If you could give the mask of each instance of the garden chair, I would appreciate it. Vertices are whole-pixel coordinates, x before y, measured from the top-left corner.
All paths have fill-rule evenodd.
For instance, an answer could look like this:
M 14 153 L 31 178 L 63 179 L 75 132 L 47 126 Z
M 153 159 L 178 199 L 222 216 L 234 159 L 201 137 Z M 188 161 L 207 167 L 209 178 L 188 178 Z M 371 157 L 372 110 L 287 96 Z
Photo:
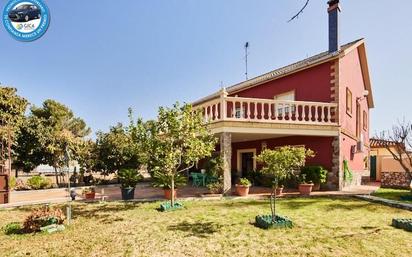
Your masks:
M 197 173 L 193 173 L 193 172 L 191 173 L 192 181 L 193 181 L 192 184 L 194 187 L 198 187 L 202 186 L 203 182 L 203 177 L 202 179 L 201 174 Z

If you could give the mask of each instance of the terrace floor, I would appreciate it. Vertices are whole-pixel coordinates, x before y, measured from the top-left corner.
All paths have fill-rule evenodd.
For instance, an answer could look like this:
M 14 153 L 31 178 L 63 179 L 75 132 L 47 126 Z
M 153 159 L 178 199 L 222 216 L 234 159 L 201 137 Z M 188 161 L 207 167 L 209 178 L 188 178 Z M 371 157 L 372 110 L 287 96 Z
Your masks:
M 14 207 L 33 204 L 54 203 L 60 203 L 68 201 L 68 194 L 67 189 L 63 188 L 56 189 L 23 191 L 12 191 L 10 195 L 10 203 L 8 204 L 0 205 L 0 208 Z M 342 191 L 324 191 L 312 192 L 312 196 L 324 196 L 347 195 L 369 195 L 379 188 L 379 184 L 368 184 L 370 185 L 356 186 L 346 188 Z M 164 199 L 163 189 L 154 188 L 148 183 L 139 183 L 136 188 L 135 193 L 135 199 L 144 201 L 151 200 L 159 200 Z M 96 200 L 102 200 L 102 196 L 105 196 L 105 201 L 121 200 L 121 193 L 119 185 L 110 185 L 108 186 L 100 186 L 96 187 Z M 188 186 L 178 189 L 178 198 L 183 198 L 187 199 L 200 197 L 204 197 L 208 192 L 207 188 L 203 187 L 197 187 Z M 271 189 L 266 187 L 252 187 L 251 186 L 249 196 L 245 198 L 264 198 L 269 196 Z M 295 190 L 286 190 L 283 197 L 296 196 L 300 194 Z M 82 188 L 76 188 L 77 195 L 76 200 L 83 200 L 81 195 L 82 191 Z M 233 196 L 236 197 L 234 194 L 234 187 L 232 187 Z

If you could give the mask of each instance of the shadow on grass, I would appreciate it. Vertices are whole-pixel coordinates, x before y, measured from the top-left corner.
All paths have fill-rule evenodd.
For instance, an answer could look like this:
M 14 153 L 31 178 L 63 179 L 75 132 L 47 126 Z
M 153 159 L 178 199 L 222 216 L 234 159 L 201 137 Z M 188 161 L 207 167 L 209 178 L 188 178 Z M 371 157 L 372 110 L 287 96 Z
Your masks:
M 267 204 L 268 204 L 269 200 L 261 200 L 255 201 L 257 200 L 253 200 L 245 201 L 242 200 L 238 201 L 225 201 L 213 202 L 213 206 L 226 208 L 230 208 L 248 206 L 263 206 Z
M 199 222 L 201 221 L 193 222 L 189 222 L 185 221 L 174 225 L 167 226 L 169 230 L 178 230 L 183 232 L 187 232 L 186 237 L 194 236 L 196 237 L 205 238 L 215 233 L 220 231 L 222 227 L 222 225 L 216 223 L 210 222 Z
M 345 210 L 349 211 L 359 209 L 361 208 L 370 211 L 374 211 L 378 209 L 378 206 L 374 205 L 371 203 L 350 203 L 346 202 L 344 203 L 333 203 L 323 206 L 323 207 L 326 211 L 341 210 Z
M 277 200 L 277 203 L 281 205 L 291 209 L 302 208 L 315 204 L 319 204 L 319 200 L 318 198 L 314 199 L 310 198 L 306 199 L 300 198 L 289 199 L 285 198 L 280 201 Z
M 73 206 L 73 216 L 75 219 L 80 217 L 92 219 L 97 220 L 102 223 L 107 224 L 111 224 L 114 222 L 123 221 L 124 219 L 116 215 L 119 213 L 117 212 L 130 210 L 138 208 L 142 204 L 133 202 L 129 203 L 110 205 L 105 205 L 95 203 L 91 203 Z

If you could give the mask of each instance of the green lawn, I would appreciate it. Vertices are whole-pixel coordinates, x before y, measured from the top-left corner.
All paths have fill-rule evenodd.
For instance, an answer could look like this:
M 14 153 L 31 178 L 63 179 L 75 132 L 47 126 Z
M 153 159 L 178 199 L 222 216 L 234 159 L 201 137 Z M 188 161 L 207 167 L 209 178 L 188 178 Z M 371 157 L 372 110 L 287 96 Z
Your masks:
M 184 202 L 187 209 L 166 213 L 161 213 L 155 210 L 159 203 L 131 204 L 114 203 L 100 204 L 75 204 L 74 209 L 75 221 L 66 231 L 55 234 L 16 235 L 8 236 L 0 233 L 0 256 L 176 256 L 341 256 L 412 256 L 412 233 L 390 227 L 392 217 L 401 217 L 412 218 L 412 212 L 397 209 L 350 198 L 296 198 L 277 201 L 279 213 L 289 216 L 297 225 L 292 229 L 272 230 L 262 230 L 253 225 L 255 215 L 268 213 L 268 203 L 264 201 L 245 200 L 241 201 L 226 200 L 218 201 L 196 201 Z M 0 210 L 0 227 L 11 221 L 22 221 L 30 209 Z
M 379 188 L 377 191 L 372 194 L 372 195 L 392 200 L 400 201 L 401 202 L 412 203 L 412 201 L 405 200 L 401 200 L 400 197 L 406 195 L 412 195 L 410 190 L 398 189 L 383 188 Z

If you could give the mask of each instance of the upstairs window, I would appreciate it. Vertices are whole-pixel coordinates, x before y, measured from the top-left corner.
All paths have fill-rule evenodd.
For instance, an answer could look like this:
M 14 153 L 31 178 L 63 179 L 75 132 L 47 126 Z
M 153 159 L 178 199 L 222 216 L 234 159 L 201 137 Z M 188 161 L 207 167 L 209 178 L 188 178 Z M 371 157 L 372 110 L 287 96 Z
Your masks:
M 277 113 L 280 117 L 281 116 L 284 114 L 287 117 L 290 112 L 294 113 L 296 109 L 294 105 L 284 104 L 280 104 L 276 106 Z M 284 93 L 274 96 L 274 100 L 289 101 L 295 101 L 295 91 L 290 91 L 285 93 Z
M 352 115 L 352 107 L 353 103 L 352 98 L 352 92 L 348 89 L 350 88 L 346 88 L 346 110 L 347 114 Z
M 244 117 L 244 113 L 243 108 L 237 107 L 235 109 L 235 118 L 242 118 Z

